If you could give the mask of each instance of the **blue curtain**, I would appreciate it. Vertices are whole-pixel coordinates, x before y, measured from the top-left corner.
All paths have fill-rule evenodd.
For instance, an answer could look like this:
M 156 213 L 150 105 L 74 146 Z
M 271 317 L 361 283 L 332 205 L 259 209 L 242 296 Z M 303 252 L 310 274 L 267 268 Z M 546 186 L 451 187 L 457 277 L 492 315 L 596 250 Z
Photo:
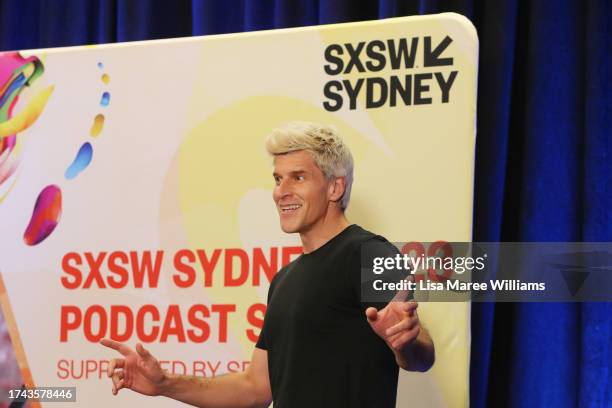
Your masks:
M 612 106 L 612 3 L 608 0 L 521 1 L 517 0 L 391 0 L 369 1 L 333 0 L 172 0 L 135 1 L 131 0 L 0 0 L 0 50 L 8 50 L 102 43 L 270 29 L 452 11 L 466 15 L 476 26 L 480 39 L 478 132 L 474 224 L 474 239 L 481 241 L 612 241 L 612 151 L 610 117 Z M 472 317 L 471 406 L 556 407 L 612 407 L 612 303 L 539 304 L 474 304 Z

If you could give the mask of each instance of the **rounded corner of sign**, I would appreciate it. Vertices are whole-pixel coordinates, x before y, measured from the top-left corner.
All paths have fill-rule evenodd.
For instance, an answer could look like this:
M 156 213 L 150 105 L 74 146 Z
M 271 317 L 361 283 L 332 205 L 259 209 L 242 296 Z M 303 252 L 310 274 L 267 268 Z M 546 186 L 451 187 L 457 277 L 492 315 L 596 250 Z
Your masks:
M 476 28 L 472 21 L 467 17 L 461 14 L 453 12 L 449 12 L 445 13 L 442 13 L 438 16 L 450 22 L 457 24 L 463 28 L 466 33 L 474 43 L 478 44 L 479 40 L 478 33 Z

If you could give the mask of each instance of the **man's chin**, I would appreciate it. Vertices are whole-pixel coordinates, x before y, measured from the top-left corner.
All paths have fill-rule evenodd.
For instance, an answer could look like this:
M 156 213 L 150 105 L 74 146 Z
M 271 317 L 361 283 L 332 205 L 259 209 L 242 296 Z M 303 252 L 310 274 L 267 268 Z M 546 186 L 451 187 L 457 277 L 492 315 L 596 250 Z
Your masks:
M 281 222 L 280 225 L 282 231 L 289 234 L 291 233 L 295 233 L 299 232 L 299 227 L 296 225 Z

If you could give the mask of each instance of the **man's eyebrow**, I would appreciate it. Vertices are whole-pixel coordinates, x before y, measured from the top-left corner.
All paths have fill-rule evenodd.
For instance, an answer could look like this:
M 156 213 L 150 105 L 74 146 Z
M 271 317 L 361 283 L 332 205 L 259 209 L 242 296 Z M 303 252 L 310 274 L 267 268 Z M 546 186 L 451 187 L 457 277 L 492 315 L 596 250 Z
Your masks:
M 295 171 L 291 171 L 287 174 L 292 175 L 301 175 L 306 174 L 309 172 L 305 170 L 293 170 Z M 282 177 L 279 173 L 275 172 L 272 173 L 273 177 Z

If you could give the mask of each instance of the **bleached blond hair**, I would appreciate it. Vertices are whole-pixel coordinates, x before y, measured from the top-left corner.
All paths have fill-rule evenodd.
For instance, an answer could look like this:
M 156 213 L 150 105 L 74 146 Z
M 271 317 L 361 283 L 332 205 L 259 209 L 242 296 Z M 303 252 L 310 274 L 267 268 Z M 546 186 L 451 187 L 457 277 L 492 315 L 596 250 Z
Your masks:
M 268 153 L 274 156 L 302 150 L 310 152 L 316 164 L 321 170 L 328 181 L 336 177 L 345 177 L 345 190 L 340 202 L 342 210 L 346 209 L 349 203 L 353 177 L 353 157 L 348 147 L 343 141 L 335 127 L 316 123 L 295 121 L 273 130 L 266 138 L 265 146 Z

